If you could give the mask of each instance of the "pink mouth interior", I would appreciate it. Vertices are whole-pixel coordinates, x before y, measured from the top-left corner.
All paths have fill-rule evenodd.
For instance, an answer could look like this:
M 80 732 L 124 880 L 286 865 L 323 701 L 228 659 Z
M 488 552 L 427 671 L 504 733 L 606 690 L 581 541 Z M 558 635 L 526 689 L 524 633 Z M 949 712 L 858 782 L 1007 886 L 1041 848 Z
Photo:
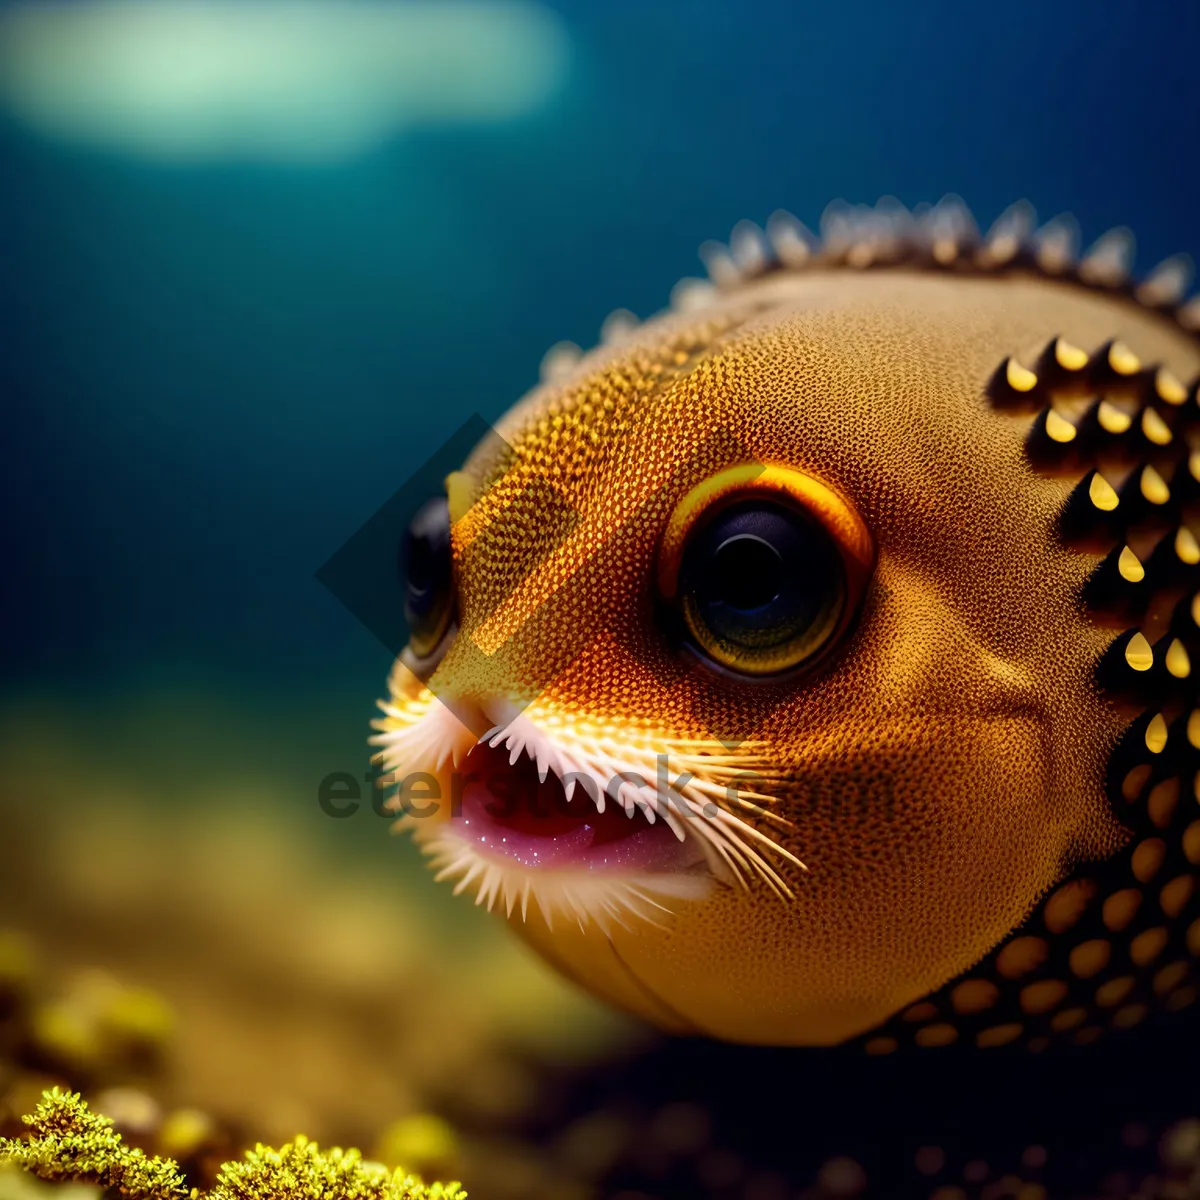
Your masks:
M 470 751 L 460 768 L 463 777 L 461 813 L 454 818 L 461 832 L 490 854 L 511 858 L 528 867 L 584 866 L 590 869 L 618 869 L 661 872 L 678 869 L 686 856 L 680 851 L 683 844 L 660 815 L 652 825 L 639 810 L 631 818 L 611 795 L 605 797 L 605 812 L 599 813 L 592 797 L 578 783 L 569 802 L 563 784 L 552 772 L 540 782 L 535 763 L 525 754 L 510 766 L 508 749 L 478 744 Z

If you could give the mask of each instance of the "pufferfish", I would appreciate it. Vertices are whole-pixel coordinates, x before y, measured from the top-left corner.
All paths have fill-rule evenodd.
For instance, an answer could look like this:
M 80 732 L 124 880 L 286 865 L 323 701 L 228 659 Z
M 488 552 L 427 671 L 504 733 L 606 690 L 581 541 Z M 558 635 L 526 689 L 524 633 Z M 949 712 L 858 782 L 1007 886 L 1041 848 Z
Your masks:
M 874 1055 L 909 1047 L 1083 1044 L 1195 1001 L 1200 960 L 1200 595 L 1200 393 L 1200 298 L 1186 301 L 1188 262 L 1172 258 L 1140 282 L 1129 277 L 1132 237 L 1117 229 L 1080 258 L 1069 218 L 1039 227 L 1022 201 L 983 235 L 954 197 L 911 213 L 896 203 L 828 209 L 818 238 L 784 212 L 703 249 L 710 278 L 677 286 L 669 309 L 642 324 L 618 313 L 590 354 L 559 347 L 544 364 L 543 382 L 509 411 L 412 523 L 407 546 L 410 643 L 396 662 L 373 742 L 395 793 L 390 802 L 438 873 L 507 919 L 546 960 L 596 995 L 671 1032 L 778 1046 L 856 1042 Z

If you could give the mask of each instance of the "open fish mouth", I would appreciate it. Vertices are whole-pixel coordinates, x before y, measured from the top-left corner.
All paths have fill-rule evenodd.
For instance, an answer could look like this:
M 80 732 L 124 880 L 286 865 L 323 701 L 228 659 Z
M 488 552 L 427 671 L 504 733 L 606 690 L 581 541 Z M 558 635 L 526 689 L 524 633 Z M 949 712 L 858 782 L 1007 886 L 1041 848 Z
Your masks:
M 483 706 L 493 725 L 479 738 L 429 690 L 393 676 L 393 694 L 376 726 L 377 759 L 397 789 L 388 806 L 401 817 L 396 826 L 411 831 L 441 880 L 454 880 L 456 892 L 472 890 L 477 903 L 528 919 L 532 905 L 549 925 L 560 916 L 573 921 L 626 924 L 630 916 L 660 922 L 680 902 L 702 898 L 714 886 L 748 886 L 757 880 L 785 898 L 792 894 L 775 863 L 782 858 L 802 870 L 803 864 L 778 844 L 769 826 L 785 822 L 764 807 L 772 801 L 756 793 L 739 793 L 731 784 L 757 753 L 676 741 L 531 706 L 517 713 L 498 703 Z M 403 780 L 420 771 L 437 783 L 438 804 L 414 801 Z
M 407 813 L 399 824 L 412 829 L 418 844 L 431 861 L 437 880 L 454 880 L 456 894 L 473 889 L 476 903 L 528 921 L 532 908 L 552 929 L 556 920 L 566 919 L 584 928 L 593 922 L 607 932 L 639 920 L 661 925 L 679 903 L 703 898 L 714 884 L 729 877 L 705 852 L 703 838 L 689 836 L 687 807 L 680 796 L 660 795 L 653 783 L 616 761 L 602 764 L 595 755 L 576 757 L 524 715 L 489 730 L 456 761 L 450 782 L 448 819 L 424 823 Z
M 473 842 L 483 853 L 510 858 L 529 868 L 583 866 L 595 871 L 620 870 L 673 871 L 696 863 L 695 843 L 690 843 L 678 812 L 671 811 L 670 800 L 649 799 L 629 780 L 613 780 L 602 793 L 591 774 L 540 769 L 534 759 L 521 750 L 509 752 L 498 730 L 492 740 L 482 739 L 463 759 L 460 811 L 460 836 Z
M 474 889 L 476 902 L 528 920 L 531 904 L 550 927 L 561 916 L 582 926 L 594 921 L 607 930 L 613 924 L 628 926 L 631 918 L 660 923 L 673 909 L 672 902 L 701 899 L 716 880 L 700 844 L 673 821 L 657 818 L 650 803 L 617 802 L 582 783 L 574 788 L 552 771 L 540 773 L 535 760 L 522 752 L 513 757 L 504 747 L 480 740 L 461 763 L 460 801 L 448 821 L 415 830 L 417 842 L 431 859 L 438 880 L 455 880 L 455 893 Z

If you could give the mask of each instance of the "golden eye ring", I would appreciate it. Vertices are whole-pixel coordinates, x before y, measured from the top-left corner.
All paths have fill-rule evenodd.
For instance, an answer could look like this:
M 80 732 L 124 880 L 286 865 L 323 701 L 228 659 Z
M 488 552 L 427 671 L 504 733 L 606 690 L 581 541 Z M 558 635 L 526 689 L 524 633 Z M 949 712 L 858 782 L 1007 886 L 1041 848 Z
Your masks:
M 664 531 L 658 558 L 658 587 L 663 598 L 678 610 L 692 642 L 719 666 L 752 676 L 775 675 L 813 662 L 832 645 L 853 617 L 874 564 L 874 544 L 866 525 L 852 506 L 835 491 L 811 476 L 780 464 L 747 463 L 729 467 L 691 489 L 677 504 Z

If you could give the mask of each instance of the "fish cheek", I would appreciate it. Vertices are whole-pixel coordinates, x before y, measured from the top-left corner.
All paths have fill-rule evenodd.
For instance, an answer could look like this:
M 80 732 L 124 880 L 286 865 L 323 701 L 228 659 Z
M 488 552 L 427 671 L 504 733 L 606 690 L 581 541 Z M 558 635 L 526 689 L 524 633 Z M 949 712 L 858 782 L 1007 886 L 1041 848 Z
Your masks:
M 869 757 L 829 764 L 829 786 L 796 821 L 796 836 L 788 843 L 811 868 L 793 879 L 796 898 L 786 901 L 761 888 L 717 887 L 704 900 L 679 904 L 662 929 L 639 923 L 605 937 L 597 931 L 557 930 L 549 939 L 532 926 L 524 933 L 555 962 L 588 988 L 661 1026 L 749 1043 L 814 1045 L 835 1043 L 865 1030 L 965 970 L 1020 921 L 1059 873 L 1060 856 L 1036 818 L 1047 780 L 1035 723 L 1017 718 L 946 722 L 917 739 L 900 729 L 877 741 Z M 893 779 L 891 795 L 881 795 L 880 781 Z

